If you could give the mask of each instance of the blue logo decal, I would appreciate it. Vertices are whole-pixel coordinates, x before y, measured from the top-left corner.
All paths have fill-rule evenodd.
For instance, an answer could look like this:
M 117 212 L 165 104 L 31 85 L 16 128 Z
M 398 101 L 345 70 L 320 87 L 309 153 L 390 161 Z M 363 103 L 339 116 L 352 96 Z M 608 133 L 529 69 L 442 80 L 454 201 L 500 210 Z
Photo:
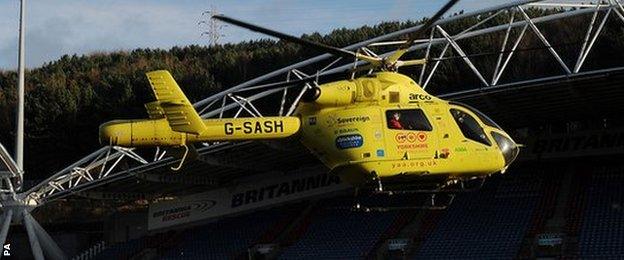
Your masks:
M 350 135 L 345 135 L 337 137 L 335 141 L 336 145 L 337 148 L 342 149 L 347 149 L 361 147 L 363 144 L 363 138 L 361 135 L 357 134 L 352 134 Z
M 376 151 L 377 157 L 384 157 L 385 155 L 385 151 L 383 149 L 379 149 Z

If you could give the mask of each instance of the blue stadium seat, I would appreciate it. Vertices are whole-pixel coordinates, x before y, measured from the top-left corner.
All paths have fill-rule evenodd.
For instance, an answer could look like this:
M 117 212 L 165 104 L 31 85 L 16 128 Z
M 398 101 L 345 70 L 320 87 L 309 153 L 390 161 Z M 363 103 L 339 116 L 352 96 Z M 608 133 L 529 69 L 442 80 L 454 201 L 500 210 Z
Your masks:
M 353 199 L 333 199 L 323 203 L 319 203 L 321 207 L 312 218 L 311 222 L 306 231 L 298 241 L 291 246 L 285 249 L 281 254 L 280 259 L 360 259 L 366 256 L 373 249 L 383 233 L 390 227 L 397 217 L 398 212 L 375 212 L 371 213 L 359 212 L 354 212 L 344 208 L 352 206 Z
M 171 249 L 164 255 L 163 259 L 232 259 L 245 254 L 247 249 L 255 244 L 259 238 L 287 215 L 298 214 L 298 211 L 289 210 L 271 209 L 231 218 L 225 219 L 199 227 L 193 228 L 186 231 L 179 246 Z
M 580 258 L 607 258 L 620 259 L 624 258 L 624 225 L 624 193 L 622 190 L 624 183 L 624 171 L 620 170 L 617 171 L 611 170 L 606 172 L 592 175 L 587 191 L 584 211 L 579 236 L 579 248 Z
M 529 225 L 533 210 L 537 204 L 541 184 L 515 180 L 511 177 L 507 179 L 492 179 L 480 190 L 472 193 L 460 194 L 453 203 L 442 216 L 432 234 L 424 240 L 414 257 L 418 259 L 497 259 L 501 258 L 508 259 L 514 258 L 520 249 L 521 243 Z

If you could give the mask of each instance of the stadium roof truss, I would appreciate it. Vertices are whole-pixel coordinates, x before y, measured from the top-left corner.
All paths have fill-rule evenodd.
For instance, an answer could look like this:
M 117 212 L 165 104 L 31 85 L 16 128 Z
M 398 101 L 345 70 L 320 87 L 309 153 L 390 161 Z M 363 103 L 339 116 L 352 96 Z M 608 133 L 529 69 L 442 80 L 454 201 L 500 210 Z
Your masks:
M 473 12 L 464 13 L 437 21 L 426 38 L 416 41 L 410 50 L 422 52 L 429 61 L 422 67 L 416 81 L 424 87 L 431 85 L 446 54 L 452 49 L 481 83 L 472 89 L 479 89 L 512 86 L 515 82 L 501 82 L 501 77 L 513 66 L 528 66 L 524 64 L 514 64 L 510 62 L 523 38 L 529 33 L 533 33 L 561 68 L 563 77 L 583 73 L 583 67 L 598 38 L 603 34 L 606 28 L 605 24 L 610 19 L 618 19 L 624 24 L 624 9 L 621 0 L 610 0 L 597 3 L 560 2 L 525 0 L 508 3 Z M 305 92 L 324 77 L 339 73 L 349 73 L 367 63 L 361 60 L 347 61 L 336 58 L 329 54 L 324 54 L 294 64 L 253 79 L 196 102 L 194 106 L 203 118 L 238 117 L 287 116 L 294 112 L 297 104 Z M 144 151 L 119 147 L 103 147 L 55 174 L 20 195 L 28 205 L 40 205 L 82 191 L 142 174 L 146 174 L 175 163 L 175 159 L 162 150 Z M 551 40 L 538 25 L 557 24 L 548 22 L 558 21 L 581 15 L 590 16 L 583 41 L 574 64 L 567 64 L 549 40 Z M 499 51 L 493 68 L 485 68 L 477 66 L 463 48 L 462 44 L 478 37 L 496 33 L 505 35 L 500 46 L 495 46 Z M 415 26 L 351 45 L 343 48 L 386 58 L 391 53 L 375 54 L 370 48 L 404 43 L 395 39 L 401 36 L 416 31 L 420 26 Z M 212 153 L 229 147 L 250 145 L 250 142 L 231 143 L 227 142 L 202 143 L 197 149 L 201 156 L 208 156 Z M 449 24 L 459 20 L 478 16 L 477 22 L 455 33 L 449 33 Z M 548 8 L 562 8 L 566 10 L 532 18 L 526 12 L 529 7 Z M 322 68 L 312 73 L 307 74 L 302 71 L 311 65 Z M 274 108 L 256 105 L 263 102 L 275 104 Z M 272 79 L 275 83 L 266 83 Z

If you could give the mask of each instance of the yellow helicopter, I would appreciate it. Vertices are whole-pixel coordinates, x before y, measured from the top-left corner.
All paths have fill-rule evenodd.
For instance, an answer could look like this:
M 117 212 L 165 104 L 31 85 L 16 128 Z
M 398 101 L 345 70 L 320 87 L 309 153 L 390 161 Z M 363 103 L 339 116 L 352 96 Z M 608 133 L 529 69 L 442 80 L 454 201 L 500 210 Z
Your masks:
M 355 58 L 370 62 L 367 68 L 375 71 L 364 76 L 317 85 L 305 93 L 293 116 L 277 117 L 202 119 L 186 97 L 169 72 L 163 70 L 146 73 L 157 101 L 146 104 L 150 119 L 126 120 L 116 120 L 100 125 L 100 140 L 102 144 L 130 147 L 185 147 L 186 152 L 176 170 L 181 167 L 188 153 L 190 144 L 213 141 L 269 140 L 295 137 L 328 167 L 344 181 L 359 186 L 372 183 L 377 185 L 377 190 L 382 191 L 386 184 L 397 183 L 403 187 L 428 177 L 438 178 L 444 181 L 433 192 L 444 186 L 475 179 L 483 180 L 486 176 L 503 171 L 513 162 L 519 152 L 519 147 L 506 132 L 484 114 L 466 105 L 443 100 L 429 94 L 410 78 L 395 71 L 402 66 L 423 64 L 426 60 L 399 60 L 416 39 L 410 38 L 388 57 L 381 58 L 348 51 L 295 37 L 220 15 L 212 18 L 283 39 L 326 51 L 337 56 Z M 421 31 L 427 29 L 458 1 L 454 0 L 448 3 L 421 27 Z

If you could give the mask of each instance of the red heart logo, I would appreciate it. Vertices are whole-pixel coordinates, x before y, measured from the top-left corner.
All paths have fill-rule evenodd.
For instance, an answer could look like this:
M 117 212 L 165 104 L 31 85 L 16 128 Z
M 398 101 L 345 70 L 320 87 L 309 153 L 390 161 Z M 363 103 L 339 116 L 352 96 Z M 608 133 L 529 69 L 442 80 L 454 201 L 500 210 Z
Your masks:
M 423 142 L 427 140 L 427 135 L 424 133 L 423 132 L 419 132 L 417 135 L 418 140 L 421 142 Z

